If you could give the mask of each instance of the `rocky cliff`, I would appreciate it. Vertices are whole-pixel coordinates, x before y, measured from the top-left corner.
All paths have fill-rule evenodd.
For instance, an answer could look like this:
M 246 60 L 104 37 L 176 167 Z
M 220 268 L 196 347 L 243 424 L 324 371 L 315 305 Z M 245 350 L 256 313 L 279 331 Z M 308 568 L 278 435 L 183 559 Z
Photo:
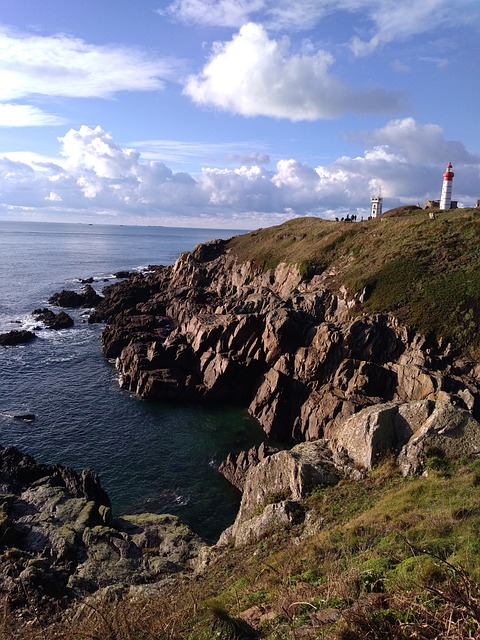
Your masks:
M 346 419 L 366 407 L 385 402 L 400 403 L 429 400 L 448 399 L 455 405 L 479 415 L 479 369 L 462 359 L 450 343 L 429 339 L 412 331 L 391 313 L 369 314 L 361 312 L 361 303 L 366 291 L 352 292 L 338 282 L 334 270 L 321 271 L 306 281 L 297 266 L 281 263 L 274 269 L 264 270 L 252 262 L 239 261 L 227 241 L 214 241 L 182 255 L 173 266 L 152 268 L 148 273 L 135 275 L 104 290 L 105 296 L 90 320 L 107 322 L 103 337 L 105 355 L 116 360 L 122 386 L 143 398 L 242 402 L 260 423 L 267 436 L 288 442 L 333 438 Z

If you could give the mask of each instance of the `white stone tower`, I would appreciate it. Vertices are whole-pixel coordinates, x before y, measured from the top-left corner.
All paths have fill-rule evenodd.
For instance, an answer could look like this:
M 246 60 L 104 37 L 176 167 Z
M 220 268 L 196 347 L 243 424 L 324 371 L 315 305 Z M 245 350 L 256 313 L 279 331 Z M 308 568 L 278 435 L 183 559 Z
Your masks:
M 454 173 L 452 169 L 452 164 L 449 162 L 443 175 L 443 181 L 442 190 L 439 208 L 442 209 L 451 209 L 451 201 L 452 189 Z
M 380 189 L 378 195 L 371 195 L 371 211 L 370 215 L 372 219 L 382 215 L 383 199 Z

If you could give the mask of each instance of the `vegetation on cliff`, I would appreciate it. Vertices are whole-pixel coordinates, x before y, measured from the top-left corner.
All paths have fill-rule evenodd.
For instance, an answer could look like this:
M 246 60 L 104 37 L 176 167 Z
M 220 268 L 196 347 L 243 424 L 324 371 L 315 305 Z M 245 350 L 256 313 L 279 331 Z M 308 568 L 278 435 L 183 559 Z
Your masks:
M 393 312 L 406 324 L 421 333 L 458 342 L 467 352 L 476 353 L 480 346 L 480 212 L 476 209 L 461 209 L 439 213 L 435 219 L 430 219 L 427 212 L 415 209 L 406 215 L 389 215 L 373 220 L 353 223 L 328 221 L 316 218 L 297 218 L 276 227 L 258 230 L 232 239 L 228 245 L 240 259 L 253 261 L 266 269 L 271 268 L 283 261 L 297 265 L 307 279 L 321 273 L 332 288 L 344 285 L 354 294 L 363 292 L 362 303 L 356 307 L 355 312 Z
M 311 516 L 301 525 L 277 529 L 254 544 L 242 548 L 217 550 L 204 573 L 163 588 L 153 596 L 147 591 L 133 600 L 119 599 L 113 590 L 107 600 L 94 599 L 69 612 L 66 618 L 41 629 L 34 624 L 22 631 L 14 630 L 11 618 L 4 617 L 2 637 L 35 640 L 71 639 L 82 640 L 237 640 L 257 637 L 270 640 L 300 639 L 361 640 L 368 638 L 399 640 L 410 638 L 476 638 L 480 632 L 479 551 L 480 503 L 480 462 L 468 460 L 449 462 L 432 450 L 429 458 L 428 473 L 422 477 L 403 477 L 387 462 L 373 470 L 361 482 L 341 481 L 337 486 L 315 489 L 305 502 Z

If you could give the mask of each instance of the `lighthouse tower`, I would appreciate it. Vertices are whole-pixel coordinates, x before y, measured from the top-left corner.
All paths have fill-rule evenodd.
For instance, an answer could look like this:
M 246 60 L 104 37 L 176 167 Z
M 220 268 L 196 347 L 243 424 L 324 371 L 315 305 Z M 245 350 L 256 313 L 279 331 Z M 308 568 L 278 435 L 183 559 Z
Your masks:
M 441 197 L 439 208 L 442 209 L 451 209 L 451 202 L 452 188 L 454 173 L 452 169 L 452 164 L 449 162 L 443 175 L 443 181 Z
M 371 207 L 370 218 L 376 218 L 382 215 L 383 199 L 380 188 L 378 195 L 371 195 Z

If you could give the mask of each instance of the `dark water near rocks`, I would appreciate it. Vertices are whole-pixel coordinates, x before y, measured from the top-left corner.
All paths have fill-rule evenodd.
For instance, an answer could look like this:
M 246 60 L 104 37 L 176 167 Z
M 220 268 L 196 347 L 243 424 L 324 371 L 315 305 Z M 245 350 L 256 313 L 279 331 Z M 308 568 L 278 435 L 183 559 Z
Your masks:
M 67 310 L 75 319 L 74 328 L 60 331 L 42 330 L 31 344 L 0 349 L 0 445 L 15 445 L 41 462 L 66 464 L 78 470 L 88 467 L 97 472 L 110 496 L 115 514 L 149 511 L 174 513 L 209 540 L 214 539 L 222 529 L 233 523 L 240 496 L 215 469 L 229 450 L 239 450 L 260 441 L 260 428 L 238 407 L 207 407 L 196 405 L 151 404 L 137 399 L 119 388 L 115 368 L 101 354 L 101 325 L 87 325 L 80 311 Z M 235 235 L 233 231 L 50 223 L 0 222 L 0 332 L 36 326 L 31 315 L 33 309 L 46 306 L 49 295 L 64 288 L 80 290 L 79 278 L 94 277 L 97 291 L 108 285 L 103 280 L 121 269 L 133 270 L 152 264 L 171 264 L 180 253 L 210 239 Z M 32 412 L 36 417 L 32 423 L 15 420 L 12 415 Z

